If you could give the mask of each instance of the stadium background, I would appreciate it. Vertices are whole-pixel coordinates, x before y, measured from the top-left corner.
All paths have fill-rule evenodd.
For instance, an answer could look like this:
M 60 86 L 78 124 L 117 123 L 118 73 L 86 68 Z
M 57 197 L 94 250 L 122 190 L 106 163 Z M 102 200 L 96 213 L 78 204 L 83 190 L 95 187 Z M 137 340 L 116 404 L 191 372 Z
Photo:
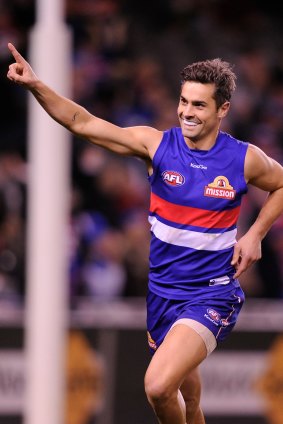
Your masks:
M 247 0 L 233 3 L 223 0 L 163 0 L 136 2 L 128 0 L 67 0 L 66 5 L 66 20 L 73 33 L 73 98 L 92 112 L 121 126 L 144 124 L 164 129 L 176 124 L 176 109 L 179 91 L 179 71 L 189 62 L 207 58 L 220 57 L 234 63 L 238 80 L 231 111 L 222 128 L 240 139 L 252 142 L 282 163 L 283 135 L 283 56 L 282 6 L 269 2 Z M 142 389 L 142 376 L 147 359 L 143 323 L 143 300 L 146 293 L 147 278 L 148 231 L 147 214 L 149 189 L 143 164 L 136 159 L 120 158 L 74 138 L 72 142 L 72 190 L 70 204 L 69 237 L 69 302 L 76 329 L 83 328 L 82 334 L 95 350 L 102 343 L 115 343 L 117 354 L 115 361 L 121 366 L 115 368 L 117 381 L 121 379 L 126 383 L 113 391 L 113 401 L 123 406 L 122 394 L 127 398 L 137 390 L 135 399 L 141 399 L 142 410 L 147 410 Z M 21 316 L 24 312 L 26 285 L 25 277 L 27 173 L 29 159 L 27 137 L 27 95 L 23 89 L 10 83 L 5 76 L 11 59 L 7 47 L 7 41 L 13 42 L 26 57 L 28 53 L 28 34 L 34 22 L 34 2 L 30 0 L 0 0 L 0 86 L 1 100 L 0 187 L 0 288 L 1 330 L 0 345 L 6 350 L 23 349 L 24 330 L 21 326 Z M 253 334 L 247 341 L 241 332 L 245 328 L 245 321 L 224 350 L 255 351 L 254 359 L 261 352 L 282 352 L 280 341 L 280 307 L 283 295 L 283 218 L 277 221 L 263 243 L 263 258 L 242 277 L 241 281 L 255 316 L 254 321 L 262 323 L 261 328 L 256 324 L 244 333 Z M 130 311 L 118 328 L 111 320 L 104 327 L 99 324 L 101 317 L 96 317 L 94 325 L 87 324 L 92 319 L 80 316 L 88 311 L 91 317 L 97 301 L 106 305 L 110 302 L 118 303 L 116 315 L 124 317 L 125 309 Z M 250 190 L 244 202 L 240 223 L 240 233 L 249 226 L 258 212 L 263 195 L 256 190 Z M 247 412 L 247 422 L 279 424 L 283 419 L 281 410 L 279 417 L 258 418 L 265 413 Z M 125 378 L 127 371 L 117 359 L 127 357 L 131 346 L 136 346 L 129 381 Z M 150 411 L 140 423 L 127 411 L 120 422 L 126 424 L 125 417 L 128 413 L 129 423 L 141 424 L 152 419 Z M 270 368 L 282 378 L 282 366 L 277 360 Z M 20 418 L 4 411 L 7 422 L 19 422 Z M 10 369 L 21 370 L 20 360 L 16 355 Z M 282 401 L 282 386 L 277 382 L 277 396 L 275 404 Z M 104 415 L 102 424 L 111 424 L 111 418 Z M 126 324 L 135 321 L 135 311 L 141 311 L 134 325 Z M 2 389 L 8 375 L 1 374 Z M 133 405 L 133 411 L 141 406 L 137 400 Z M 251 340 L 255 343 L 245 347 L 245 343 Z M 82 340 L 77 343 L 86 347 Z M 258 416 L 251 422 L 253 414 Z

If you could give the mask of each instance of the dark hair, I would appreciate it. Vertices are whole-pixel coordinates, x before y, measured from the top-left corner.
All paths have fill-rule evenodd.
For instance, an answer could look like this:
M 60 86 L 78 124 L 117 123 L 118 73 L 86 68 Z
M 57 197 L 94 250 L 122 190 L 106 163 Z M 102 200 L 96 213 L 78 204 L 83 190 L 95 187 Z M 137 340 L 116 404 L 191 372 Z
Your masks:
M 232 69 L 231 64 L 220 59 L 216 58 L 211 60 L 202 61 L 193 63 L 185 67 L 181 72 L 181 81 L 182 85 L 188 81 L 192 81 L 199 82 L 203 84 L 211 83 L 215 84 L 215 93 L 214 97 L 218 108 L 226 101 L 230 101 L 231 96 L 236 87 L 236 82 L 235 84 L 236 76 Z

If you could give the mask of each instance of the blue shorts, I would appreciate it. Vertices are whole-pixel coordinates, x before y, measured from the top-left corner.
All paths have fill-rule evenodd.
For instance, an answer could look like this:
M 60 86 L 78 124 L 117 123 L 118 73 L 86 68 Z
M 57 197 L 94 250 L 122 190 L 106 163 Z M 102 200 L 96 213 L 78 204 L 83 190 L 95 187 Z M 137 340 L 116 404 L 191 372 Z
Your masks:
M 244 293 L 237 280 L 234 280 L 227 285 L 220 287 L 218 286 L 216 290 L 212 290 L 208 286 L 209 296 L 207 291 L 203 294 L 182 300 L 167 299 L 159 296 L 150 291 L 147 293 L 147 320 L 148 342 L 152 354 L 159 347 L 170 328 L 178 320 L 184 318 L 188 318 L 196 321 L 202 324 L 210 330 L 215 337 L 217 343 L 225 340 L 235 326 L 240 311 L 243 305 L 245 298 Z

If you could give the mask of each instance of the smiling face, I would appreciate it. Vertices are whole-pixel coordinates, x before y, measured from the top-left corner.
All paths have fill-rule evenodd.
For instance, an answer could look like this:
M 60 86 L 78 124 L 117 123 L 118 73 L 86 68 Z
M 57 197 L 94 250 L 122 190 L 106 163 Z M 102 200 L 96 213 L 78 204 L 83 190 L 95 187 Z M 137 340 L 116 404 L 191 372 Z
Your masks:
M 192 81 L 187 81 L 182 86 L 179 103 L 177 111 L 183 136 L 184 136 L 186 142 L 190 148 L 196 148 L 206 150 L 210 149 L 215 142 L 219 129 L 221 119 L 226 116 L 229 109 L 230 103 L 226 102 L 218 108 L 214 97 L 215 85 L 211 83 L 205 84 Z

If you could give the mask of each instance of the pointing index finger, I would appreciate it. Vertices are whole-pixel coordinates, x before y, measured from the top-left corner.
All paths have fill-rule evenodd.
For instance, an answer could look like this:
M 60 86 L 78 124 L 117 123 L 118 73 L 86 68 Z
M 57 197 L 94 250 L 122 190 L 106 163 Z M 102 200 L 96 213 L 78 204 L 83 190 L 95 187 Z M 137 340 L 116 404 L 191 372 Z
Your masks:
M 12 43 L 8 43 L 8 47 L 10 51 L 17 63 L 21 63 L 25 62 L 25 60 L 17 50 Z

